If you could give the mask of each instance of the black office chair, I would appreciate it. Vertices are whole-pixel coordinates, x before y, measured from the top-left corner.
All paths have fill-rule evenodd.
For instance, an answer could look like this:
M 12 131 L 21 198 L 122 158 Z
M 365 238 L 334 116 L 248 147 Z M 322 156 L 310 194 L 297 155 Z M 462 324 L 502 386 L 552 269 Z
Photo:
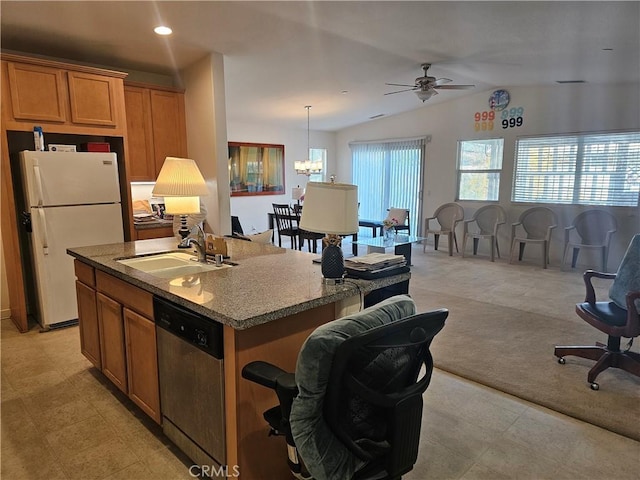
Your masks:
M 449 310 L 443 309 L 415 315 L 415 304 L 407 295 L 398 295 L 357 313 L 320 326 L 307 338 L 298 356 L 295 376 L 265 362 L 252 362 L 243 368 L 242 377 L 276 391 L 280 404 L 264 413 L 264 417 L 271 427 L 271 433 L 286 436 L 290 468 L 294 477 L 321 480 L 397 479 L 412 469 L 417 459 L 422 415 L 422 395 L 430 384 L 433 362 L 429 349 L 432 339 L 444 326 Z
M 556 346 L 554 352 L 560 364 L 565 364 L 565 356 L 576 356 L 596 361 L 595 365 L 588 371 L 587 380 L 592 390 L 599 390 L 599 384 L 595 382 L 597 375 L 611 367 L 618 368 L 640 377 L 640 354 L 630 350 L 634 338 L 640 336 L 640 258 L 640 233 L 633 237 L 616 273 L 607 273 L 588 270 L 583 275 L 586 288 L 586 297 L 584 302 L 576 305 L 576 313 L 585 321 L 607 335 L 607 345 L 597 342 L 595 346 Z M 609 291 L 610 301 L 597 301 L 594 287 L 591 280 L 595 278 L 614 280 Z M 630 339 L 626 350 L 621 350 L 621 336 Z

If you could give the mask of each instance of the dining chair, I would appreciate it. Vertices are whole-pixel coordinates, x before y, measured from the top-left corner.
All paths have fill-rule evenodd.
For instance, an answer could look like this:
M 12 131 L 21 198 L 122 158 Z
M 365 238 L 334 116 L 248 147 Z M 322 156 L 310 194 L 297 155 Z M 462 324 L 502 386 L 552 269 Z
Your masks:
M 283 236 L 287 236 L 291 238 L 291 244 L 293 249 L 297 249 L 298 242 L 297 241 L 299 234 L 298 222 L 296 220 L 296 216 L 288 204 L 276 204 L 272 204 L 276 222 L 276 227 L 278 234 L 278 243 L 279 247 L 282 247 L 281 238 Z
M 513 258 L 516 251 L 516 246 L 519 245 L 519 254 L 518 258 L 521 262 L 524 253 L 525 245 L 528 243 L 538 244 L 542 246 L 542 265 L 545 270 L 549 262 L 550 255 L 549 251 L 552 232 L 557 226 L 557 216 L 555 212 L 547 207 L 534 207 L 526 210 L 520 215 L 518 222 L 512 224 L 511 236 L 512 240 L 510 259 L 510 263 L 513 263 Z
M 506 223 L 506 213 L 501 206 L 492 204 L 493 205 L 486 205 L 478 209 L 474 214 L 472 219 L 464 221 L 463 225 L 464 229 L 463 245 L 462 256 L 465 256 L 467 240 L 473 238 L 473 255 L 477 254 L 479 240 L 483 238 L 490 240 L 490 258 L 493 263 L 495 260 L 495 253 L 500 259 L 500 253 L 498 241 L 498 230 L 500 226 Z M 470 230 L 470 226 L 475 223 L 476 227 L 475 230 Z
M 325 233 L 320 233 L 312 232 L 298 228 L 298 249 L 301 250 L 304 244 L 304 241 L 307 240 L 308 248 L 309 252 L 317 253 L 317 242 L 325 237 Z M 303 206 L 298 204 L 293 204 L 293 211 L 297 218 L 297 222 L 299 226 Z

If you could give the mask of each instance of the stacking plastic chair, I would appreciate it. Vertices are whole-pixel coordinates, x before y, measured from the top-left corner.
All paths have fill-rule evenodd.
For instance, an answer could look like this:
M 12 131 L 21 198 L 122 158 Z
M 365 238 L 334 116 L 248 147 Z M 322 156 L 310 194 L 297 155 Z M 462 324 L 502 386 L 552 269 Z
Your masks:
M 498 205 L 486 205 L 477 210 L 473 215 L 472 219 L 464 221 L 464 234 L 462 255 L 465 256 L 467 240 L 473 238 L 473 255 L 477 254 L 479 239 L 490 239 L 490 259 L 494 263 L 496 251 L 499 259 L 500 253 L 497 236 L 499 227 L 506 223 L 506 214 L 503 208 Z M 470 226 L 475 223 L 476 225 L 476 230 L 470 230 Z
M 573 250 L 571 267 L 575 267 L 580 249 L 594 249 L 600 251 L 601 271 L 606 273 L 610 243 L 612 235 L 617 231 L 617 222 L 614 216 L 607 212 L 602 210 L 593 209 L 581 213 L 575 217 L 571 226 L 565 228 L 564 251 L 562 265 L 564 265 L 570 250 Z
M 448 244 L 449 256 L 452 256 L 453 250 L 453 245 L 455 244 L 456 251 L 459 251 L 455 229 L 458 223 L 464 220 L 464 209 L 460 204 L 454 202 L 444 204 L 437 208 L 433 216 L 425 219 L 424 235 L 425 239 L 429 233 L 434 234 L 434 249 L 438 251 L 439 235 L 448 235 Z M 423 245 L 423 253 L 426 249 L 426 242 Z M 433 220 L 433 227 L 429 224 Z M 436 221 L 438 225 L 435 225 Z
M 546 207 L 535 207 L 524 211 L 520 216 L 519 221 L 512 224 L 511 238 L 512 238 L 510 261 L 512 264 L 514 255 L 516 251 L 516 246 L 519 245 L 519 254 L 518 258 L 521 262 L 523 255 L 526 243 L 532 243 L 542 245 L 542 267 L 546 269 L 550 259 L 549 250 L 552 232 L 557 226 L 557 217 L 554 211 Z

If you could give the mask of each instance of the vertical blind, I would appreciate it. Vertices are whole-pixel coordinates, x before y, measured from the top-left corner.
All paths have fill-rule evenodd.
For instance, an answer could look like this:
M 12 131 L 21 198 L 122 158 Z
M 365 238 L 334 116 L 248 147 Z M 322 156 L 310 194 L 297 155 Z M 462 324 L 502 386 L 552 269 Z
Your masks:
M 417 233 L 419 224 L 419 201 L 422 179 L 424 148 L 426 138 L 420 138 L 375 142 L 351 143 L 352 157 L 352 173 L 353 183 L 358 185 L 359 209 L 359 218 L 380 221 L 386 217 L 388 208 L 404 208 L 410 210 L 410 222 L 413 235 Z
M 606 133 L 535 137 L 518 139 L 516 145 L 516 157 L 512 198 L 513 202 L 522 202 L 616 206 L 638 206 L 640 193 L 640 132 L 627 132 L 625 133 Z

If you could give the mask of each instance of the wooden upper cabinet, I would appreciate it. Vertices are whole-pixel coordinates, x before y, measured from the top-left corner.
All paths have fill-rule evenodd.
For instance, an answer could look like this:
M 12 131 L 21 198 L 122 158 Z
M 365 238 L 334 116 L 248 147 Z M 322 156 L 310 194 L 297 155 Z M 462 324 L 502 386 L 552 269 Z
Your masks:
M 169 87 L 158 87 L 128 82 L 125 86 L 125 102 L 127 125 L 127 138 L 130 162 L 129 173 L 131 181 L 155 181 L 167 156 L 182 157 L 187 157 L 186 120 L 185 122 L 184 94 Z
M 89 73 L 69 71 L 68 76 L 69 93 L 71 113 L 71 122 L 81 124 L 108 126 L 115 126 L 117 122 L 116 111 L 116 105 L 117 99 L 115 82 L 113 78 Z
M 65 107 L 67 102 L 66 89 L 66 84 L 63 70 L 44 66 L 8 62 L 9 86 L 11 94 L 11 104 L 14 118 L 20 120 L 62 122 L 66 121 Z
M 184 107 L 184 95 L 180 93 L 150 90 L 151 112 L 154 143 L 154 151 L 156 174 L 159 172 L 167 156 L 182 157 L 187 157 L 186 132 L 186 125 Z
M 150 98 L 148 89 L 125 85 L 124 89 L 127 127 L 127 139 L 129 150 L 130 165 L 129 176 L 131 181 L 146 181 L 155 180 L 156 176 L 154 154 L 153 135 L 150 111 Z
M 105 131 L 111 136 L 124 136 L 126 132 L 123 83 L 127 73 L 33 57 L 2 53 L 2 87 L 3 121 L 6 125 L 7 130 L 31 130 L 34 125 L 42 125 L 45 135 L 49 132 L 90 135 L 103 135 Z M 4 108 L 5 103 L 11 108 Z

